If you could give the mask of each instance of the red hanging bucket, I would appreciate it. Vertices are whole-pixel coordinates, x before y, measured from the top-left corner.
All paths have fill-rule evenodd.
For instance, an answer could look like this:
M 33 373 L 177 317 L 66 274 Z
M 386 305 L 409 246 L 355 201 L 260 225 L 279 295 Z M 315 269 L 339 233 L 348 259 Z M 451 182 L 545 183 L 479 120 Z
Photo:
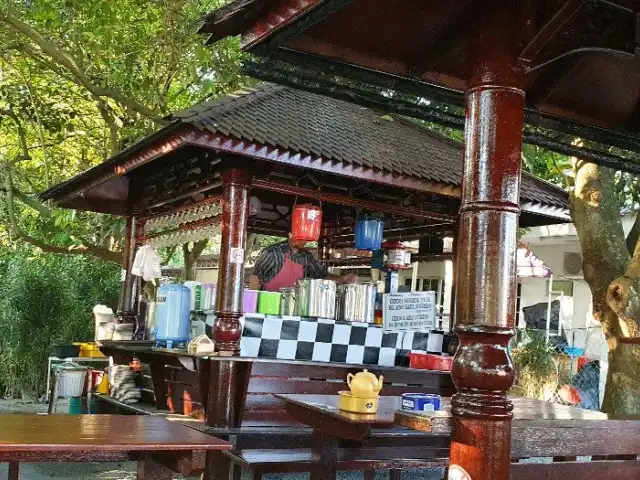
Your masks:
M 291 236 L 293 241 L 303 241 L 312 242 L 319 240 L 322 221 L 322 212 L 321 208 L 310 204 L 294 205 L 292 217 Z

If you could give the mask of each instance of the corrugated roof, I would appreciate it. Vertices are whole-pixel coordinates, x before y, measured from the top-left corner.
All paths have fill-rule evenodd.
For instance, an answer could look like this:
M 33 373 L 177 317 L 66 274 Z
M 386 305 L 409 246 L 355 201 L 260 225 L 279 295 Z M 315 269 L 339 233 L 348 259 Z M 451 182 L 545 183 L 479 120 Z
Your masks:
M 191 125 L 237 139 L 320 157 L 329 160 L 393 172 L 425 180 L 458 187 L 461 183 L 463 159 L 462 145 L 404 118 L 387 115 L 365 107 L 304 91 L 277 85 L 268 84 L 259 89 L 200 104 L 175 114 L 174 118 Z M 558 187 L 524 173 L 521 189 L 521 201 L 568 209 L 568 195 Z

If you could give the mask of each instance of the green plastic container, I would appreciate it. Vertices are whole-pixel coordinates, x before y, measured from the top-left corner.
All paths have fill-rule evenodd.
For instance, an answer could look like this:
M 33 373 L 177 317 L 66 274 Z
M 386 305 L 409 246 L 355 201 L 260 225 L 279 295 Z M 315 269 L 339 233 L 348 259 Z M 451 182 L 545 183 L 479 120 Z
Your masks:
M 95 395 L 91 395 L 91 397 L 88 406 L 88 413 L 91 414 L 95 414 L 99 413 L 100 405 L 100 398 Z
M 279 315 L 280 313 L 281 292 L 276 292 L 260 291 L 258 298 L 258 313 L 270 315 Z
M 73 397 L 69 399 L 69 414 L 76 415 L 83 414 L 85 413 L 83 399 L 80 397 Z

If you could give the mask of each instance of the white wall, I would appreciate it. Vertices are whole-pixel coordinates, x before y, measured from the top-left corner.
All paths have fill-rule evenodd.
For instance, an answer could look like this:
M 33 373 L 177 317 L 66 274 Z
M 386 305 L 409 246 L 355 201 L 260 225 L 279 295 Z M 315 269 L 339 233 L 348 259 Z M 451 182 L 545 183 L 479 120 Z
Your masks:
M 218 268 L 214 269 L 207 269 L 197 270 L 196 275 L 196 280 L 205 283 L 210 283 L 217 284 L 218 274 Z

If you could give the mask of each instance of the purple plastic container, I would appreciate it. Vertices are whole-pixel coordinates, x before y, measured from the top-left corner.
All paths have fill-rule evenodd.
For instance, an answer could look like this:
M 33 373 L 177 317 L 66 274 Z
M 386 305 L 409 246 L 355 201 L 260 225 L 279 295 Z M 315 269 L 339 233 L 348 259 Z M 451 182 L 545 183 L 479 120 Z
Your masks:
M 258 295 L 259 292 L 257 290 L 253 290 L 245 289 L 243 295 L 243 313 L 256 313 L 257 309 Z

